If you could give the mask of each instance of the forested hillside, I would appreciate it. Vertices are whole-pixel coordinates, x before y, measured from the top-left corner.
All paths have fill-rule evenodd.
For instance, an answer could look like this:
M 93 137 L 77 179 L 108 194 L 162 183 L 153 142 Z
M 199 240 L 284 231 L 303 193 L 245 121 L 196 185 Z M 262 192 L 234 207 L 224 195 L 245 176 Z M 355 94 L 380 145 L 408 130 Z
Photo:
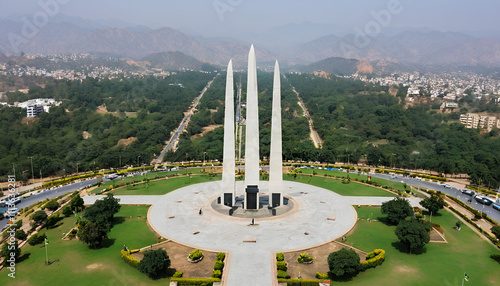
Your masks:
M 12 168 L 15 163 L 18 179 L 31 178 L 31 165 L 29 156 L 33 156 L 33 162 L 35 177 L 39 177 L 40 171 L 44 177 L 55 174 L 62 175 L 66 173 L 75 172 L 78 164 L 81 171 L 113 167 L 119 167 L 121 159 L 121 165 L 149 162 L 155 154 L 159 154 L 170 134 L 179 124 L 192 101 L 216 74 L 193 72 L 183 72 L 164 78 L 143 78 L 108 80 L 89 79 L 82 81 L 58 81 L 43 88 L 34 86 L 30 90 L 28 94 L 18 93 L 8 93 L 9 102 L 21 101 L 33 98 L 55 98 L 63 101 L 61 106 L 51 108 L 50 113 L 42 113 L 41 117 L 33 120 L 26 118 L 26 111 L 19 108 L 4 107 L 0 111 L 0 153 L 0 177 L 12 173 Z
M 339 161 L 355 163 L 365 157 L 368 164 L 434 170 L 448 174 L 459 173 L 470 174 L 473 182 L 497 187 L 500 182 L 500 138 L 497 130 L 481 135 L 478 130 L 467 129 L 458 122 L 458 113 L 442 114 L 425 105 L 420 105 L 405 109 L 398 98 L 389 94 L 386 87 L 366 85 L 362 82 L 339 78 L 326 79 L 310 75 L 291 74 L 286 76 L 301 95 L 314 121 L 316 129 L 324 141 L 323 148 L 313 153 L 309 159 L 315 161 L 330 162 Z

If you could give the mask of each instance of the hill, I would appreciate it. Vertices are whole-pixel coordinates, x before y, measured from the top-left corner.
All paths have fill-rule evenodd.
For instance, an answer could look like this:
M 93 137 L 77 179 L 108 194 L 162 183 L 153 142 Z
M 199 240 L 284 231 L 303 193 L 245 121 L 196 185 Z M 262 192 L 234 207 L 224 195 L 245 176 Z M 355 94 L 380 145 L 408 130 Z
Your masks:
M 308 72 L 320 71 L 324 71 L 330 74 L 341 75 L 349 75 L 353 74 L 357 72 L 371 74 L 373 71 L 373 67 L 368 63 L 363 61 L 359 61 L 354 59 L 348 59 L 336 57 L 331 57 L 313 64 L 306 66 L 305 71 Z
M 190 56 L 188 56 L 180 52 L 162 52 L 158 53 L 155 53 L 141 59 L 141 61 L 145 61 L 149 63 L 152 67 L 158 68 L 166 70 L 180 70 L 184 69 L 195 70 L 200 70 L 204 67 L 204 63 Z

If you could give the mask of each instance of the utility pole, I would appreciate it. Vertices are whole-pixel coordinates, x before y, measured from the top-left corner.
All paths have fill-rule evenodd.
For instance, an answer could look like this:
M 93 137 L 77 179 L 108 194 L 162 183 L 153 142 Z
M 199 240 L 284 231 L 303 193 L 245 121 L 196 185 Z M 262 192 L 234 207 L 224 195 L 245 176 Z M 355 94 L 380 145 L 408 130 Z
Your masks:
M 32 184 L 34 184 L 34 176 L 33 167 L 33 163 L 32 159 L 33 161 L 33 156 L 29 156 L 31 157 L 27 157 L 31 160 L 31 164 L 32 178 Z
M 77 174 L 76 174 L 78 177 L 79 170 L 78 166 L 79 168 L 79 163 L 76 163 L 77 167 Z

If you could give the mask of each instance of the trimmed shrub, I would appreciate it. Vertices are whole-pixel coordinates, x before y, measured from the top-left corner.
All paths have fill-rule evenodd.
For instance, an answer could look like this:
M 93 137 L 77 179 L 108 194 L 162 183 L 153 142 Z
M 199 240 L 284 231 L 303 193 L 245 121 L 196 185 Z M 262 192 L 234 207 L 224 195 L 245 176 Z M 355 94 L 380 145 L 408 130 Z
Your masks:
M 216 278 L 181 278 L 173 277 L 172 276 L 171 281 L 176 281 L 178 282 L 178 286 L 212 286 L 214 282 L 220 282 L 220 279 Z
M 279 278 L 289 279 L 290 277 L 290 276 L 287 272 L 282 270 L 278 270 L 277 275 L 278 279 Z
M 367 258 L 366 256 L 366 261 L 362 261 L 361 264 L 364 270 L 365 269 L 373 268 L 375 267 L 382 264 L 385 260 L 385 251 L 381 249 L 376 249 L 372 252 L 368 253 Z
M 47 237 L 45 233 L 39 234 L 41 233 L 37 233 L 33 235 L 27 240 L 28 244 L 33 245 L 31 246 L 36 245 L 41 243 L 44 242 L 45 238 Z
M 328 273 L 321 273 L 317 272 L 315 276 L 318 279 L 329 279 Z
M 178 271 L 174 273 L 172 277 L 177 278 L 175 277 L 179 278 L 182 277 L 183 273 L 184 272 Z
M 299 263 L 307 263 L 313 261 L 313 257 L 305 253 L 302 253 L 297 259 Z
M 189 259 L 193 261 L 196 261 L 202 258 L 203 257 L 203 253 L 198 249 L 196 249 L 192 251 L 189 255 Z
M 319 283 L 323 283 L 326 281 L 324 280 L 303 279 L 280 279 L 279 277 L 278 282 L 279 283 L 286 283 L 287 285 L 288 286 L 294 286 L 298 285 L 303 286 L 319 286 Z
M 121 250 L 121 257 L 125 262 L 126 263 L 134 268 L 136 268 L 137 269 L 140 262 L 141 261 L 136 258 L 131 256 L 129 251 Z
M 222 276 L 222 274 L 221 270 L 214 270 L 212 274 L 211 275 L 212 278 L 219 278 L 219 280 Z
M 224 266 L 224 262 L 220 261 L 221 260 L 216 260 L 214 266 L 214 270 L 223 270 Z
M 217 255 L 217 256 L 216 260 L 223 261 L 224 261 L 226 254 L 223 252 L 219 252 Z
M 276 260 L 279 261 L 284 261 L 284 254 L 282 253 L 277 253 L 276 256 Z
M 280 270 L 285 271 L 286 273 L 287 269 L 287 263 L 284 261 L 277 261 L 276 266 L 277 264 L 277 269 Z

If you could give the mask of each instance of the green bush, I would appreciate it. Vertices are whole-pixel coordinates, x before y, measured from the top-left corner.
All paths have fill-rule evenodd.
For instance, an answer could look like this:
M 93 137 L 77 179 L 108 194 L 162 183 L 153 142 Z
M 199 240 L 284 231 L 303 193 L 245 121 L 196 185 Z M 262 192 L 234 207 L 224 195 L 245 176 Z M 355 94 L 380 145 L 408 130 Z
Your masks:
M 277 253 L 276 256 L 276 260 L 279 261 L 284 261 L 284 254 L 282 253 Z
M 364 270 L 365 269 L 373 268 L 375 267 L 382 264 L 385 260 L 385 251 L 381 249 L 377 249 L 372 252 L 368 253 L 367 258 L 366 256 L 366 261 L 362 261 L 361 264 Z
M 176 281 L 178 282 L 178 286 L 212 286 L 214 282 L 220 282 L 220 279 L 216 278 L 183 278 L 173 277 L 172 276 L 171 281 Z
M 297 259 L 299 263 L 307 263 L 313 261 L 313 257 L 305 253 L 301 253 Z
M 287 285 L 288 286 L 319 286 L 319 283 L 323 283 L 325 281 L 324 280 L 304 279 L 280 279 L 279 277 L 278 282 L 279 283 L 286 283 Z
M 287 263 L 284 261 L 277 261 L 276 266 L 277 264 L 277 269 L 280 270 L 285 271 L 286 273 L 287 269 Z
M 203 253 L 198 249 L 196 249 L 192 251 L 189 255 L 189 259 L 193 261 L 195 261 L 201 259 L 203 257 Z
M 37 233 L 33 235 L 27 240 L 28 244 L 33 245 L 31 246 L 36 245 L 41 243 L 44 242 L 45 238 L 47 237 L 45 233 Z
M 15 231 L 15 238 L 21 240 L 26 240 L 27 236 L 26 232 L 24 230 L 20 229 Z
M 134 268 L 136 268 L 137 269 L 140 262 L 141 261 L 134 257 L 133 258 L 130 254 L 130 251 L 121 250 L 121 257 L 125 262 L 126 263 Z
M 329 277 L 328 273 L 321 273 L 317 272 L 315 277 L 318 279 L 329 279 Z
M 60 205 L 57 200 L 58 199 L 53 199 L 48 202 L 47 202 L 43 208 L 43 209 L 47 209 L 51 211 L 53 211 L 57 210 L 60 206 Z
M 287 272 L 282 270 L 278 270 L 277 275 L 278 279 L 279 278 L 289 279 L 290 277 L 290 276 Z
M 64 216 L 69 217 L 72 213 L 73 215 L 73 212 L 70 206 L 68 205 L 64 207 L 62 211 L 63 215 L 66 215 Z
M 221 270 L 214 270 L 212 274 L 211 275 L 212 278 L 220 278 L 222 277 L 222 273 Z
M 175 277 L 179 278 L 182 277 L 183 273 L 184 272 L 178 271 L 174 273 L 172 277 L 174 277 L 175 279 Z
M 214 270 L 223 270 L 224 266 L 224 262 L 217 260 L 216 259 L 214 266 Z
M 45 227 L 48 229 L 55 226 L 60 220 L 59 215 L 60 217 L 59 213 L 56 213 L 48 217 L 46 223 Z
M 224 261 L 226 254 L 223 252 L 219 252 L 217 255 L 216 260 L 223 261 Z

